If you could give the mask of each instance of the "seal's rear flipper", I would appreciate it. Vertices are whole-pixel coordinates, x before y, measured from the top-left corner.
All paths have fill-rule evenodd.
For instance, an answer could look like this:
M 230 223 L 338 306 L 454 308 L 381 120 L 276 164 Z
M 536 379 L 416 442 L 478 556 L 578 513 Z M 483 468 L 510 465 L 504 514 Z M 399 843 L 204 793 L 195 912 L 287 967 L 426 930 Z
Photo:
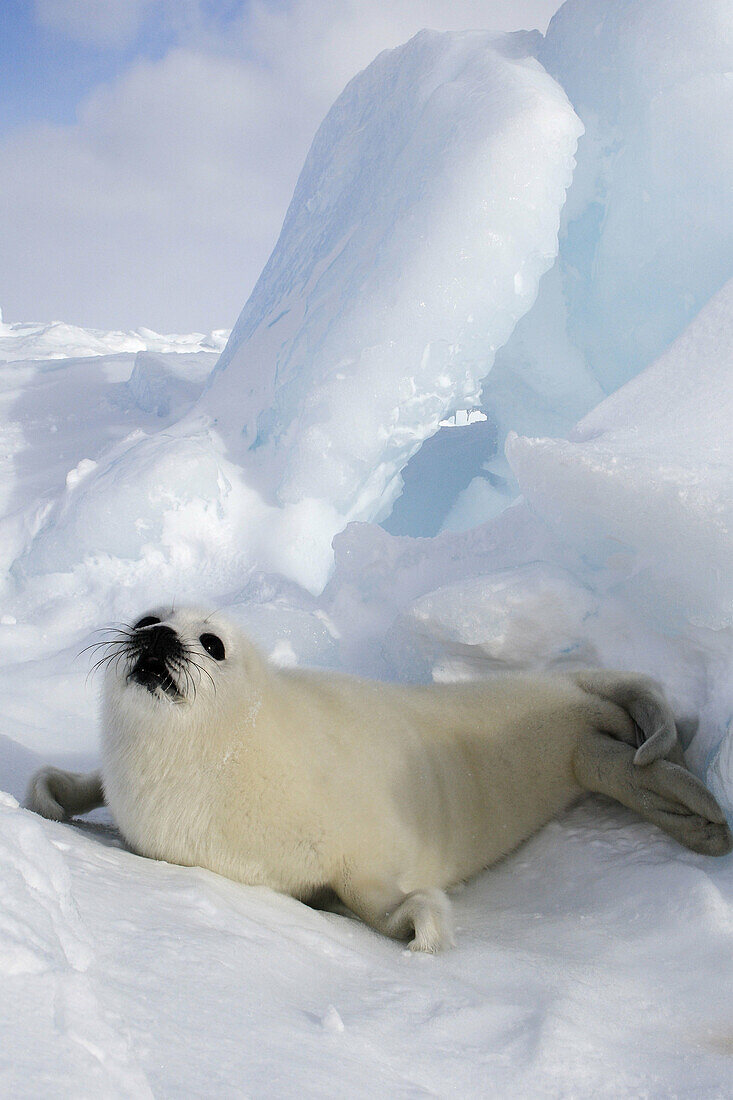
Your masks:
M 720 806 L 704 785 L 683 766 L 664 759 L 656 760 L 643 767 L 636 766 L 634 749 L 605 733 L 592 731 L 584 735 L 579 743 L 574 762 L 575 777 L 585 789 L 610 796 L 662 829 L 691 850 L 707 855 L 724 855 L 733 850 L 733 837 Z
M 637 766 L 648 766 L 652 761 L 664 758 L 674 758 L 676 762 L 683 763 L 674 715 L 659 685 L 648 677 L 639 674 L 597 670 L 582 670 L 575 674 L 575 682 L 586 692 L 597 695 L 612 702 L 626 710 L 635 723 L 638 738 L 634 761 Z

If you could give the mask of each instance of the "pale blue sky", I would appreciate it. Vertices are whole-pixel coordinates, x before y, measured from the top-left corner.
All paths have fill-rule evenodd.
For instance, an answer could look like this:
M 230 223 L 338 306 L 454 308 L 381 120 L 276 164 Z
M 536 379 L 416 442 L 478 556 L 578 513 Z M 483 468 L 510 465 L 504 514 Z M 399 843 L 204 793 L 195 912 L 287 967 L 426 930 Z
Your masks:
M 546 26 L 559 0 L 0 0 L 0 304 L 5 320 L 62 320 L 99 328 L 147 326 L 165 331 L 231 327 L 276 239 L 299 169 L 318 123 L 347 81 L 382 49 L 399 44 L 425 26 L 449 30 L 482 27 L 497 31 Z
M 0 134 L 25 123 L 36 121 L 70 123 L 74 121 L 78 103 L 97 84 L 114 79 L 141 54 L 152 58 L 161 57 L 172 44 L 173 35 L 163 19 L 152 20 L 129 42 L 105 44 L 93 41 L 80 41 L 38 18 L 33 0 L 4 0 L 0 6 Z

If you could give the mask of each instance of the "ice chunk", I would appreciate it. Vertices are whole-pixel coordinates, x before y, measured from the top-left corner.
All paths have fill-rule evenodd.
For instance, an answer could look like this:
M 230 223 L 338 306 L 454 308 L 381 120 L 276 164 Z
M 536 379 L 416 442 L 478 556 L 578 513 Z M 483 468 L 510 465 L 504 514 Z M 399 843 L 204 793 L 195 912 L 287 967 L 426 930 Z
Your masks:
M 561 562 L 566 570 L 579 567 L 579 559 L 523 504 L 508 508 L 491 523 L 459 534 L 446 533 L 432 539 L 392 536 L 377 525 L 352 523 L 334 540 L 335 568 L 321 601 L 340 634 L 341 659 L 348 667 L 373 676 L 423 675 L 425 668 L 413 662 L 396 664 L 384 647 L 385 639 L 397 617 L 407 611 L 413 602 L 441 587 L 461 583 L 470 578 L 521 567 L 539 561 Z
M 523 568 L 496 572 L 446 585 L 417 600 L 396 620 L 387 637 L 387 651 L 401 678 L 442 680 L 473 679 L 499 669 L 599 664 L 599 654 L 589 638 L 585 621 L 598 613 L 599 598 L 563 570 L 534 563 Z
M 624 0 L 610 5 L 603 0 L 570 0 L 557 11 L 536 56 L 564 88 L 586 128 L 578 147 L 577 166 L 562 214 L 558 262 L 541 280 L 536 302 L 496 355 L 494 366 L 483 385 L 482 408 L 495 424 L 500 453 L 508 430 L 524 435 L 563 435 L 590 408 L 653 361 L 733 271 L 733 229 L 730 182 L 733 171 L 733 85 L 730 78 L 733 25 L 727 0 L 706 0 L 691 6 L 683 0 Z M 474 481 L 456 502 L 445 522 L 447 530 L 487 520 L 507 503 L 504 487 Z M 491 452 L 477 452 L 474 466 L 491 458 Z
M 346 88 L 320 128 L 301 175 L 278 245 L 237 323 L 200 408 L 213 417 L 229 451 L 267 499 L 285 504 L 311 497 L 329 501 L 346 520 L 385 515 L 399 490 L 399 473 L 409 457 L 449 413 L 477 404 L 480 379 L 490 370 L 493 357 L 535 297 L 539 278 L 556 256 L 559 214 L 570 179 L 580 126 L 562 91 L 532 58 L 509 58 L 485 33 L 443 34 L 423 31 L 403 47 L 384 53 Z
M 199 396 L 204 384 L 212 369 L 214 357 L 210 353 L 165 355 L 142 350 L 136 355 L 134 367 L 128 383 L 128 390 L 133 401 L 142 411 L 163 418 L 184 414 Z
M 556 12 L 536 56 L 565 89 L 586 129 L 577 151 L 577 166 L 562 214 L 558 260 L 540 282 L 537 300 L 496 355 L 494 366 L 483 385 L 482 408 L 495 424 L 500 453 L 508 430 L 524 435 L 564 436 L 575 422 L 608 394 L 650 364 L 733 272 L 733 220 L 730 216 L 733 167 L 733 83 L 730 76 L 733 28 L 728 0 L 704 0 L 691 6 L 686 0 L 569 0 Z M 506 493 L 484 481 L 471 483 L 445 521 L 447 529 L 485 521 L 506 504 Z M 492 457 L 490 451 L 474 455 L 474 467 Z
M 733 172 L 733 84 L 731 77 L 733 25 L 729 0 L 619 0 L 567 0 L 553 18 L 537 56 L 564 88 L 586 127 L 573 188 L 569 196 L 560 258 L 568 303 L 570 336 L 608 393 L 650 363 L 732 274 L 733 230 L 730 183 Z

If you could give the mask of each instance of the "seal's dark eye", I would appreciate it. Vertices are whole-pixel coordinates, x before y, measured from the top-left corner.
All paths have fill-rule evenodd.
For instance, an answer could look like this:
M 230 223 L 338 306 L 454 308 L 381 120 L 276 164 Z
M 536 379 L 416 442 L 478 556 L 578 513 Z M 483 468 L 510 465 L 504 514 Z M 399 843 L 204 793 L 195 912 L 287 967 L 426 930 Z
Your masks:
M 160 619 L 154 616 L 148 616 L 144 617 L 136 623 L 133 629 L 136 630 L 140 629 L 160 623 Z
M 225 659 L 225 648 L 219 637 L 213 634 L 205 633 L 200 636 L 199 641 L 206 652 L 217 661 L 221 661 Z

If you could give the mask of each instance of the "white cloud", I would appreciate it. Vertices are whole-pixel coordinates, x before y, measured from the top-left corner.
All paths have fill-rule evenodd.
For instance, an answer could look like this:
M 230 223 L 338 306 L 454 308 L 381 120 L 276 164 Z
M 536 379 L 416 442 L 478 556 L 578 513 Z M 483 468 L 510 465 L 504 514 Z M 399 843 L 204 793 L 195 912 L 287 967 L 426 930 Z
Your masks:
M 497 31 L 536 24 L 543 28 L 557 4 L 550 0 L 377 0 L 369 5 L 355 0 L 294 0 L 284 8 L 255 0 L 223 33 L 220 23 L 205 19 L 203 6 L 188 0 L 179 6 L 178 45 L 159 61 L 138 61 L 123 77 L 91 94 L 80 106 L 75 126 L 32 126 L 0 145 L 0 300 L 7 319 L 60 319 L 101 327 L 147 325 L 171 331 L 232 325 L 274 243 L 299 170 L 318 123 L 347 80 L 384 48 L 394 46 L 425 26 L 447 29 L 484 26 Z M 111 35 L 118 2 L 101 4 L 55 1 L 56 14 L 92 8 L 108 10 L 109 21 L 97 20 L 94 33 Z M 131 0 L 130 6 L 141 10 L 146 0 Z
M 203 35 L 220 33 L 223 25 L 228 25 L 237 18 L 238 11 L 243 11 L 250 0 L 33 0 L 36 23 L 71 40 L 112 50 L 125 48 L 143 32 L 147 24 L 171 40 L 183 35 Z
M 138 32 L 146 10 L 156 0 L 83 0 L 35 0 L 35 13 L 37 21 L 47 28 L 84 43 L 105 46 L 121 46 L 132 40 Z

